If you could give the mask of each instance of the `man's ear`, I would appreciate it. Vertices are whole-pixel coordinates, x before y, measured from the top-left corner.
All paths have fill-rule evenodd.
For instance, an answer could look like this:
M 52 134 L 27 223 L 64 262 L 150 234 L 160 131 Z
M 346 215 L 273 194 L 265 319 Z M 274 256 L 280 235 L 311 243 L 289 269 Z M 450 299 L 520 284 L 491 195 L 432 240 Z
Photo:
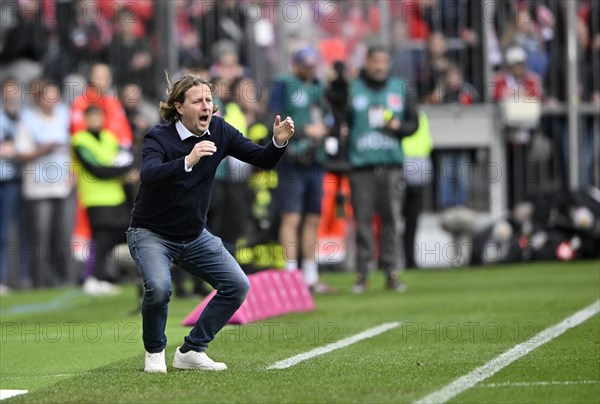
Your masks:
M 183 107 L 181 103 L 177 102 L 175 102 L 174 105 L 176 109 L 179 114 L 179 115 L 183 115 Z

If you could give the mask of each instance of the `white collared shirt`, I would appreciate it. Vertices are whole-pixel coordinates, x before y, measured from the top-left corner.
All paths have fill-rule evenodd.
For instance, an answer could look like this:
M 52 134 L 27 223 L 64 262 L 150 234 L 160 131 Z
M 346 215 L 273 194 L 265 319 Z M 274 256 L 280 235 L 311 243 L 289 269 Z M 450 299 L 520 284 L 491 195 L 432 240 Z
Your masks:
M 191 137 L 200 137 L 206 135 L 210 136 L 210 132 L 208 128 L 201 136 L 199 136 L 194 134 L 186 128 L 180 120 L 178 120 L 175 125 L 176 129 L 181 140 L 183 141 Z M 185 157 L 184 159 L 184 168 L 186 172 L 191 172 L 193 167 L 188 167 Z
M 199 136 L 194 134 L 186 128 L 180 120 L 178 120 L 175 125 L 177 131 L 182 141 L 185 140 L 190 137 L 200 137 L 206 135 L 210 136 L 210 132 L 208 128 L 203 134 Z

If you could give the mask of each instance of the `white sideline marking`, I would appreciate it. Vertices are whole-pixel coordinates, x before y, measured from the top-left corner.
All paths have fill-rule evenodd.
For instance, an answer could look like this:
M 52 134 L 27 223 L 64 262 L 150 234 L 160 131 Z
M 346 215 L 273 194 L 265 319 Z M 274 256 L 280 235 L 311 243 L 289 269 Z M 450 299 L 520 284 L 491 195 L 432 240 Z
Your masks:
M 483 384 L 477 387 L 490 388 L 515 387 L 545 386 L 564 385 L 599 384 L 600 380 L 583 380 L 579 381 L 550 381 L 528 382 L 513 382 L 495 383 Z
M 80 373 L 74 373 L 56 374 L 52 374 L 30 375 L 24 375 L 6 376 L 2 376 L 1 378 L 2 380 L 13 379 L 21 379 L 34 377 L 37 378 L 41 378 L 62 377 L 71 377 L 84 375 L 89 374 L 91 374 L 91 372 L 82 372 Z
M 600 312 L 600 300 L 597 301 L 570 316 L 559 323 L 542 331 L 528 340 L 515 346 L 511 349 L 480 367 L 461 377 L 455 380 L 441 389 L 417 401 L 419 403 L 443 403 L 451 399 L 493 375 L 502 369 L 535 349 L 559 336 L 569 329 L 577 326 L 584 322 L 591 317 Z
M 4 389 L 0 389 L 0 400 L 8 399 L 9 398 L 28 393 L 28 390 L 16 390 Z
M 371 338 L 378 335 L 395 328 L 399 326 L 400 322 L 393 322 L 391 323 L 386 323 L 366 330 L 360 333 L 343 339 L 325 346 L 317 348 L 307 352 L 299 354 L 271 365 L 266 368 L 268 369 L 285 369 L 293 366 L 299 363 L 344 347 L 346 347 L 362 340 Z

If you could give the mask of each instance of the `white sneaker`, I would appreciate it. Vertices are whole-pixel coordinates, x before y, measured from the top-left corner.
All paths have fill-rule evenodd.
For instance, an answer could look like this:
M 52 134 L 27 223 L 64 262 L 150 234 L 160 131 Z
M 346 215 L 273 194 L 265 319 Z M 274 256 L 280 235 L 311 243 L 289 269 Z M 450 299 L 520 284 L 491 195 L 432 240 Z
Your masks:
M 145 352 L 145 366 L 144 371 L 148 373 L 167 373 L 167 369 L 165 359 L 165 350 L 158 353 L 153 353 Z
M 88 277 L 84 282 L 83 286 L 83 290 L 85 294 L 92 296 L 109 295 L 114 295 L 119 294 L 121 290 L 120 287 L 109 282 L 105 281 L 101 281 L 93 277 Z
M 3 284 L 0 284 L 0 296 L 5 296 L 9 294 L 10 294 L 11 290 L 9 287 Z
M 193 370 L 204 370 L 217 371 L 226 370 L 227 368 L 226 363 L 216 362 L 214 361 L 203 352 L 189 351 L 185 353 L 181 353 L 178 346 L 176 350 L 173 362 L 173 367 L 178 369 Z
M 121 292 L 121 288 L 119 286 L 109 282 L 105 281 L 98 281 L 101 294 L 108 295 L 116 295 L 120 293 Z

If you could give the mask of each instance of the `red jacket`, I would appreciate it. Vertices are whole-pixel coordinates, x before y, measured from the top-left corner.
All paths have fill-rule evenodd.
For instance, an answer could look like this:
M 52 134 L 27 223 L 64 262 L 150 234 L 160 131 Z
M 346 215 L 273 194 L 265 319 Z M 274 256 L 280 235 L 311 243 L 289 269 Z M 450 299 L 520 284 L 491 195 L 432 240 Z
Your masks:
M 99 106 L 104 112 L 105 127 L 117 136 L 120 145 L 127 147 L 131 146 L 133 142 L 133 134 L 121 103 L 116 96 L 110 95 L 102 95 L 98 96 L 95 87 L 86 87 L 85 94 L 77 97 L 73 102 L 71 108 L 71 134 L 86 129 L 86 125 L 84 113 L 86 108 L 92 104 Z
M 522 81 L 517 81 L 509 72 L 501 72 L 496 76 L 492 93 L 492 102 L 498 102 L 507 97 L 512 97 L 517 95 L 521 97 L 527 97 L 527 99 L 533 99 L 542 100 L 543 96 L 543 90 L 539 76 L 533 72 L 527 72 Z

